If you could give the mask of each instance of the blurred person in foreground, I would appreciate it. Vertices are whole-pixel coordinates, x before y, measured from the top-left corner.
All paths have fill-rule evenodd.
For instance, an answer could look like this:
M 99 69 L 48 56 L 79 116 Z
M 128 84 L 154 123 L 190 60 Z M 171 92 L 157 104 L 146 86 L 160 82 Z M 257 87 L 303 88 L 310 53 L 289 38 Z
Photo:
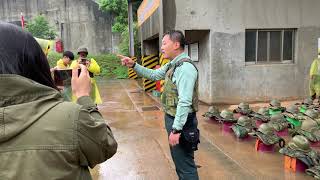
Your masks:
M 72 90 L 77 99 L 77 103 L 65 102 L 53 82 L 47 60 L 39 45 L 30 33 L 25 32 L 20 28 L 14 25 L 0 22 L 0 136 L 0 179 L 21 179 L 25 180 L 46 179 L 92 179 L 88 168 L 92 168 L 112 157 L 117 152 L 117 143 L 114 138 L 111 130 L 97 109 L 96 106 L 89 96 L 91 85 L 90 79 L 86 66 L 80 65 L 81 73 L 78 78 L 78 70 L 75 68 L 72 73 Z

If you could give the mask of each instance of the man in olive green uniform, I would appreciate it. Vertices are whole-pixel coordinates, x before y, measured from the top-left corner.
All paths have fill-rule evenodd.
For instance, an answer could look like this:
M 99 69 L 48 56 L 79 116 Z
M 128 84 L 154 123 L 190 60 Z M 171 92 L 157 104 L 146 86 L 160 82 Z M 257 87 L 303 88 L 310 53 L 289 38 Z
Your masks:
M 173 30 L 166 33 L 162 40 L 161 50 L 164 58 L 172 60 L 164 66 L 156 70 L 148 69 L 137 64 L 130 58 L 119 55 L 122 61 L 122 64 L 134 69 L 139 75 L 154 81 L 162 79 L 165 79 L 164 90 L 162 94 L 161 100 L 165 114 L 165 125 L 169 136 L 169 140 L 171 155 L 175 164 L 177 174 L 180 180 L 186 179 L 191 180 L 195 180 L 199 179 L 197 169 L 194 160 L 194 152 L 197 148 L 198 140 L 196 140 L 196 144 L 191 149 L 184 145 L 181 137 L 185 137 L 185 132 L 193 131 L 193 133 L 199 135 L 197 127 L 198 122 L 196 116 L 196 112 L 198 109 L 198 73 L 197 69 L 190 59 L 190 57 L 184 52 L 185 40 L 184 36 L 181 31 L 177 31 Z

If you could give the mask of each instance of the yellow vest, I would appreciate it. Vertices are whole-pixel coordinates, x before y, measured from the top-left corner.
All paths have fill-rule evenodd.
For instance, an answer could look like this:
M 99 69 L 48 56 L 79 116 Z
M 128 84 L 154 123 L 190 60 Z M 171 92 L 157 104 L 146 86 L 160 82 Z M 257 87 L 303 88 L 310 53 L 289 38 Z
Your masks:
M 95 79 L 93 78 L 91 78 L 92 89 L 91 92 L 91 97 L 96 104 L 102 104 L 102 101 L 97 84 Z M 88 71 L 96 75 L 100 74 L 100 67 L 97 62 L 93 59 L 91 57 L 90 62 L 91 62 L 89 68 L 88 66 Z M 70 68 L 72 68 L 72 69 L 78 66 L 79 65 L 76 59 L 71 63 Z M 77 99 L 75 95 L 72 95 L 72 101 L 75 102 L 76 102 Z
M 314 75 L 320 75 L 320 59 L 315 59 L 312 64 L 310 70 L 310 77 Z
M 58 69 L 68 69 L 69 67 L 69 65 L 66 66 L 63 61 L 63 59 L 61 59 L 57 61 L 57 65 Z

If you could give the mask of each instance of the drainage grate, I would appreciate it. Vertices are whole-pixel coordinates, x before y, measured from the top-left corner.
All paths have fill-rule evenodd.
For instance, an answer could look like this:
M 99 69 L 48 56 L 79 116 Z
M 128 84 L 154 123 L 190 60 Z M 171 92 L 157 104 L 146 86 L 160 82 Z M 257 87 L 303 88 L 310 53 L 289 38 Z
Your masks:
M 161 110 L 156 106 L 144 106 L 146 107 L 142 107 L 141 110 L 144 111 L 156 111 Z

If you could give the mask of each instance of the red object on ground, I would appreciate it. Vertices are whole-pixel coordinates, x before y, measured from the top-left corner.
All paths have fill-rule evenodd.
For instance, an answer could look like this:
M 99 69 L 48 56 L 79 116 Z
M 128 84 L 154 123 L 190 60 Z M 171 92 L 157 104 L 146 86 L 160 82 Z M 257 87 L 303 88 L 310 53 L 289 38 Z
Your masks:
M 287 170 L 295 172 L 305 172 L 306 168 L 307 170 L 307 165 L 302 162 L 299 160 L 298 159 L 287 156 L 285 156 L 284 159 L 284 168 Z
M 232 128 L 230 127 L 234 124 L 233 123 L 227 122 L 223 122 L 223 125 L 222 130 L 225 132 L 232 132 Z
M 63 44 L 61 40 L 57 40 L 55 44 L 56 44 L 56 52 L 61 53 L 63 52 Z
M 314 142 L 310 143 L 310 146 L 313 147 L 320 147 L 320 142 Z
M 256 120 L 256 127 L 259 128 L 261 124 L 265 123 L 259 120 Z
M 160 81 L 156 81 L 156 90 L 160 92 L 161 90 L 161 81 L 159 80 Z M 154 69 L 159 69 L 161 66 L 160 65 L 156 65 Z
M 274 150 L 274 145 L 265 145 L 261 140 L 257 138 L 256 141 L 255 147 L 256 151 L 267 152 L 273 152 Z

